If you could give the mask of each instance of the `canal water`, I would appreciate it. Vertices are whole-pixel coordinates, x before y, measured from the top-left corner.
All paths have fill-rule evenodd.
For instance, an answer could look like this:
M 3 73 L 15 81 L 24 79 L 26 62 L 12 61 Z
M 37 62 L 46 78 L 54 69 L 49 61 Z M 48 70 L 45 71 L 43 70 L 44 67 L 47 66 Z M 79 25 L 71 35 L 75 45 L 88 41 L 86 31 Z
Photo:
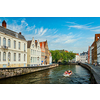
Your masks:
M 4 79 L 0 80 L 0 84 L 89 84 L 90 82 L 90 74 L 88 70 L 84 68 L 79 65 L 61 65 L 59 66 L 54 68 L 41 71 L 25 75 L 16 77 L 8 78 L 9 79 Z M 63 76 L 63 73 L 67 70 L 72 70 L 73 74 L 71 76 L 67 77 Z

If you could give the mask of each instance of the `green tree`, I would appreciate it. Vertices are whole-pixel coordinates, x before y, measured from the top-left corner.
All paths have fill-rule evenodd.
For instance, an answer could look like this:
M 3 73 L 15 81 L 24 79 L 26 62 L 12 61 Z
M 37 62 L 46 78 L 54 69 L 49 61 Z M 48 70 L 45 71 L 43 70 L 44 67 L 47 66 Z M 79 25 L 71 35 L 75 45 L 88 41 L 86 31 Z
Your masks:
M 52 55 L 52 61 L 55 61 L 57 63 L 59 59 L 60 61 L 61 59 L 62 63 L 67 62 L 70 60 L 73 60 L 71 59 L 75 58 L 75 56 L 76 54 L 71 51 L 70 52 L 66 52 L 63 50 L 50 50 L 50 51 Z

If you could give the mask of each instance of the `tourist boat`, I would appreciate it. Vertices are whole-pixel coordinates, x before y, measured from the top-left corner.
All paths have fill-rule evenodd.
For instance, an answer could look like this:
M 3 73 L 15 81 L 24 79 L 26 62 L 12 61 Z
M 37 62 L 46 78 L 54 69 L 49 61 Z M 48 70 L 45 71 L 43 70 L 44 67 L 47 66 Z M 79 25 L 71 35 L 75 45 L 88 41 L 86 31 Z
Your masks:
M 65 71 L 63 75 L 64 76 L 70 76 L 72 73 L 72 71 L 70 70 L 66 71 Z

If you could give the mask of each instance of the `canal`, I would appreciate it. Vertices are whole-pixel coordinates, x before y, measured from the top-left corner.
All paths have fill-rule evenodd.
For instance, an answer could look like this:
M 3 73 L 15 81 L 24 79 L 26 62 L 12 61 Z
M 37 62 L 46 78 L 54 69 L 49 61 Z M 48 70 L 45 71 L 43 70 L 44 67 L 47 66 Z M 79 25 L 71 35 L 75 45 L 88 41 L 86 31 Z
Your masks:
M 50 69 L 49 69 L 42 71 L 37 72 L 28 74 L 26 75 L 14 77 L 0 80 L 0 84 L 90 84 L 90 79 L 89 81 L 90 77 L 90 74 L 88 70 L 84 68 L 79 65 L 60 65 L 60 66 Z M 64 70 L 70 70 L 68 69 L 72 70 L 73 74 L 69 77 L 62 76 L 64 75 L 62 74 L 66 71 Z

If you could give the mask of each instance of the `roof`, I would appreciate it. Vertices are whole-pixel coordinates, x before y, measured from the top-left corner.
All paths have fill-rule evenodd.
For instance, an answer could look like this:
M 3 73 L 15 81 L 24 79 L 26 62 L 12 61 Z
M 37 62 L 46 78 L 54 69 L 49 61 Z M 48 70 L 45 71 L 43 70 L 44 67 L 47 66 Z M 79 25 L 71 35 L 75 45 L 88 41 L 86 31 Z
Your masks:
M 77 53 L 75 54 L 79 56 L 79 54 Z
M 47 41 L 42 41 L 44 42 L 40 42 L 40 48 L 42 48 L 44 46 L 44 49 Z M 43 44 L 44 44 L 45 45 L 43 45 Z
M 100 34 L 95 34 L 95 41 L 97 42 L 100 38 Z
M 16 34 L 18 34 L 18 38 L 21 39 L 26 40 L 23 35 L 22 35 L 18 33 L 8 29 L 3 27 L 4 26 L 0 26 L 0 31 L 8 35 L 10 35 L 16 37 Z
M 94 41 L 91 46 L 91 47 L 94 46 Z
M 88 54 L 88 50 L 87 52 L 80 53 L 80 56 L 83 56 Z
M 31 48 L 30 47 L 32 40 L 28 41 L 27 42 L 27 48 Z
M 65 52 L 68 52 L 66 49 Z

